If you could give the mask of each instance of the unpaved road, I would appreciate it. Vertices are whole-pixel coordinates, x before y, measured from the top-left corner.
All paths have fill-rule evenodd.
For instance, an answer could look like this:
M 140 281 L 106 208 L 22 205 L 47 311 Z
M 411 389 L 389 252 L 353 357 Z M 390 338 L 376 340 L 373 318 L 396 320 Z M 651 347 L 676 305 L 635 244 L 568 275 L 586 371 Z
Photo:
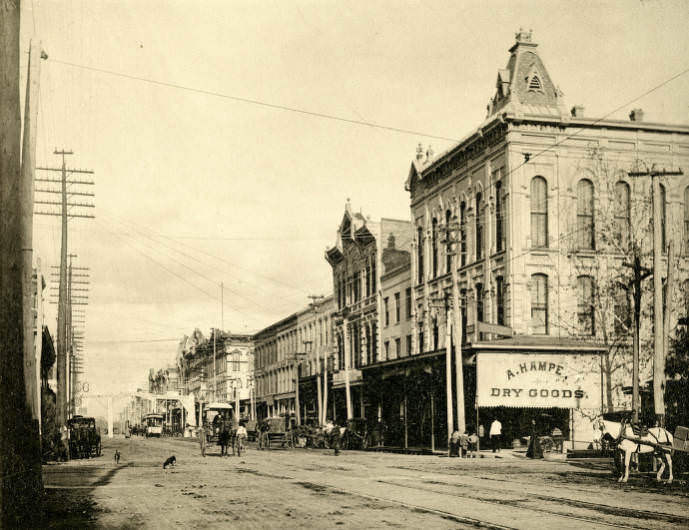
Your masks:
M 54 528 L 335 528 L 462 528 L 473 527 L 502 528 L 615 528 L 658 529 L 689 528 L 689 487 L 684 483 L 657 486 L 646 476 L 635 474 L 627 485 L 618 485 L 612 478 L 608 465 L 531 461 L 513 457 L 466 460 L 437 457 L 356 452 L 346 452 L 336 458 L 330 451 L 300 449 L 260 451 L 250 448 L 244 456 L 221 458 L 214 446 L 206 459 L 200 456 L 197 443 L 178 439 L 118 439 L 104 442 L 104 456 L 91 460 L 44 466 L 44 480 L 49 514 L 43 526 Z M 179 461 L 175 469 L 162 470 L 162 462 L 173 453 Z M 112 459 L 116 448 L 123 454 L 119 466 Z

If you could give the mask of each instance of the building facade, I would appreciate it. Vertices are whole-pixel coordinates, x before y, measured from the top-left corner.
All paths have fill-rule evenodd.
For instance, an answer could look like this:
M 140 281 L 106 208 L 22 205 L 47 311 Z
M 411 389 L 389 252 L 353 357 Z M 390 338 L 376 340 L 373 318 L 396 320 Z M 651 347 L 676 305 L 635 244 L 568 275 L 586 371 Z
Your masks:
M 689 155 L 689 127 L 645 122 L 639 108 L 632 112 L 629 121 L 587 118 L 581 105 L 568 109 L 540 57 L 530 32 L 518 32 L 506 68 L 498 71 L 495 94 L 489 103 L 487 120 L 459 143 L 437 157 L 419 152 L 412 163 L 406 186 L 410 193 L 414 238 L 412 266 L 415 356 L 443 355 L 446 345 L 447 312 L 437 302 L 452 292 L 452 255 L 455 251 L 460 296 L 465 399 L 463 408 L 469 424 L 486 424 L 499 415 L 507 438 L 517 438 L 527 433 L 531 417 L 538 413 L 552 417 L 553 423 L 581 445 L 589 443 L 592 432 L 587 418 L 606 407 L 625 406 L 617 377 L 627 377 L 630 360 L 630 299 L 614 286 L 629 281 L 629 272 L 624 265 L 636 249 L 647 266 L 650 258 L 649 207 L 649 177 L 630 177 L 628 173 L 654 167 L 687 167 Z M 684 175 L 661 178 L 663 249 L 671 239 L 682 257 L 675 262 L 677 286 L 686 285 L 689 224 L 689 179 Z M 643 370 L 650 370 L 648 317 L 641 327 L 646 332 Z M 510 389 L 513 377 L 536 387 Z M 530 373 L 534 365 L 537 372 L 542 362 L 548 362 L 540 380 Z M 679 286 L 671 298 L 680 298 Z M 624 368 L 614 371 L 611 362 Z M 442 408 L 446 395 L 436 403 Z
M 410 222 L 384 218 L 377 222 L 353 211 L 348 200 L 338 231 L 335 245 L 326 251 L 325 256 L 333 271 L 334 296 L 336 307 L 333 320 L 336 350 L 336 359 L 333 376 L 333 405 L 337 419 L 348 419 L 365 416 L 365 394 L 363 388 L 362 367 L 375 363 L 381 358 L 381 346 L 379 328 L 382 299 L 380 291 L 380 278 L 382 269 L 383 248 L 392 236 L 397 251 L 409 251 L 411 244 Z

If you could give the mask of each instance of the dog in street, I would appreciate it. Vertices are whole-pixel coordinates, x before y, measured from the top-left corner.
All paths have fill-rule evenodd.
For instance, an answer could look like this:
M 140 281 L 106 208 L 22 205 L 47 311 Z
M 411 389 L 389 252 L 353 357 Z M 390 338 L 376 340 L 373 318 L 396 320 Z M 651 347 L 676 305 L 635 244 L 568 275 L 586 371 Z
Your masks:
M 163 463 L 163 469 L 167 469 L 168 466 L 170 466 L 174 467 L 176 464 L 176 458 L 174 455 L 170 457 Z
M 114 454 L 114 459 L 116 464 L 118 465 L 120 461 L 121 455 L 119 451 L 120 450 L 116 450 Z

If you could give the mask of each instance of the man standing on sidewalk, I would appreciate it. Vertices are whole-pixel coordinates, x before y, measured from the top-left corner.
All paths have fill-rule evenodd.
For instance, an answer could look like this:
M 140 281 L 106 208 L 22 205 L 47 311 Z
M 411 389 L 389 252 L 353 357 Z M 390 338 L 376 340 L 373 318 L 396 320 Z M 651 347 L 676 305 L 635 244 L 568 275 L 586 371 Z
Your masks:
M 496 417 L 491 424 L 489 432 L 490 440 L 491 440 L 492 452 L 500 451 L 500 443 L 502 431 L 502 426 L 500 421 Z
M 206 455 L 206 437 L 205 426 L 201 425 L 198 432 L 201 454 L 204 458 Z

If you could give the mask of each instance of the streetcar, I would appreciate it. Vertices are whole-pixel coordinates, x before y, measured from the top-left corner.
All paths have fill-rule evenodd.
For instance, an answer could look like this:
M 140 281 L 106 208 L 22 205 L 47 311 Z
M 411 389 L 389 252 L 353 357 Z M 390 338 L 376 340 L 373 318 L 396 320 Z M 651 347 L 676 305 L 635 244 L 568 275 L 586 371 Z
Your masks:
M 162 414 L 150 413 L 143 416 L 142 421 L 145 426 L 145 435 L 148 439 L 148 437 L 161 437 L 163 431 L 164 417 Z

